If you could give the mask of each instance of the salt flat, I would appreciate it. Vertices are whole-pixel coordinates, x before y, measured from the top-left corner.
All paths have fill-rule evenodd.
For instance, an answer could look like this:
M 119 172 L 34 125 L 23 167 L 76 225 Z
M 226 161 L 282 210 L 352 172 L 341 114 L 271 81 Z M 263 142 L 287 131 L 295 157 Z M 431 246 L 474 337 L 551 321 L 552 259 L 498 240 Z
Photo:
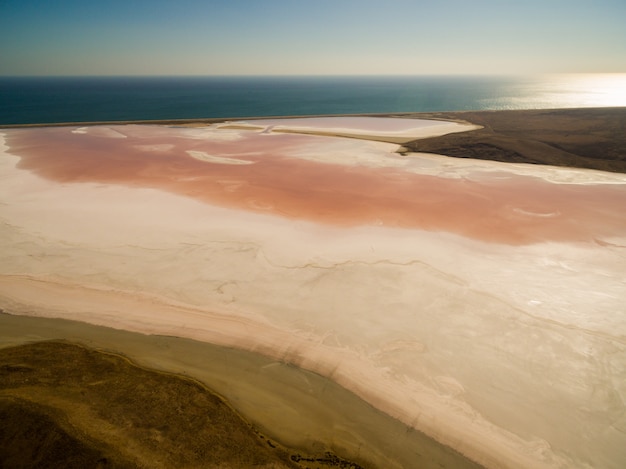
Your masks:
M 260 129 L 266 132 L 288 132 L 350 136 L 365 138 L 373 138 L 390 139 L 396 142 L 460 132 L 481 128 L 473 124 L 449 121 L 420 119 L 399 119 L 390 117 L 344 116 L 328 116 L 326 117 L 304 117 L 265 119 L 256 119 L 249 121 L 237 121 L 220 125 L 219 128 L 241 128 Z
M 619 467 L 626 456 L 626 321 L 622 313 L 626 295 L 626 176 L 595 171 L 452 159 L 439 156 L 396 153 L 396 144 L 258 129 L 122 125 L 105 127 L 16 129 L 4 131 L 6 142 L 0 164 L 0 238 L 0 307 L 12 313 L 66 318 L 140 332 L 179 336 L 255 351 L 331 378 L 384 412 L 454 448 L 487 467 Z

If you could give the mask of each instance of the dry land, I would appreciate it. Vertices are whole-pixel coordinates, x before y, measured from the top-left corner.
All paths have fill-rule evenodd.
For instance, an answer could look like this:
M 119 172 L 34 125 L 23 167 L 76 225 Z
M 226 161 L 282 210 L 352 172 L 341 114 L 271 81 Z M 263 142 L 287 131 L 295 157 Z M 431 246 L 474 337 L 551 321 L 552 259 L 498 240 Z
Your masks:
M 0 349 L 0 414 L 3 424 L 0 430 L 0 459 L 4 467 L 49 467 L 82 468 L 88 467 L 169 468 L 198 467 L 258 468 L 338 467 L 358 469 L 359 465 L 342 459 L 331 453 L 313 456 L 290 451 L 260 434 L 237 414 L 226 402 L 192 379 L 138 367 L 122 356 L 88 349 L 71 343 L 48 341 Z
M 626 108 L 591 108 L 587 109 L 506 111 L 488 111 L 417 114 L 422 118 L 451 119 L 461 119 L 484 127 L 474 132 L 453 134 L 424 140 L 418 140 L 403 144 L 411 151 L 436 153 L 461 158 L 473 158 L 514 163 L 525 163 L 585 168 L 626 173 Z

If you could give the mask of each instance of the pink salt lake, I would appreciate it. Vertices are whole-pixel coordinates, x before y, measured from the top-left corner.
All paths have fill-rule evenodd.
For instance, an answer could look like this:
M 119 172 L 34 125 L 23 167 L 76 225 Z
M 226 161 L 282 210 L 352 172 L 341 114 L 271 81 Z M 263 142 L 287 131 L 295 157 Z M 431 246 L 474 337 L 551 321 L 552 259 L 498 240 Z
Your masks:
M 178 128 L 143 125 L 74 128 L 56 127 L 9 131 L 7 141 L 11 152 L 21 157 L 19 167 L 60 182 L 92 182 L 138 186 L 164 190 L 216 205 L 341 226 L 375 225 L 449 232 L 484 241 L 511 244 L 524 244 L 542 241 L 599 241 L 626 232 L 626 220 L 621 212 L 626 205 L 626 184 L 556 184 L 541 178 L 509 173 L 501 169 L 449 178 L 420 173 L 412 160 L 395 153 L 396 145 L 324 136 L 272 132 L 277 128 L 316 131 L 366 133 L 377 135 L 408 135 L 441 128 L 449 123 L 404 119 L 362 118 L 336 118 L 272 119 L 251 121 L 256 130 L 208 128 Z M 354 158 L 365 153 L 367 158 Z

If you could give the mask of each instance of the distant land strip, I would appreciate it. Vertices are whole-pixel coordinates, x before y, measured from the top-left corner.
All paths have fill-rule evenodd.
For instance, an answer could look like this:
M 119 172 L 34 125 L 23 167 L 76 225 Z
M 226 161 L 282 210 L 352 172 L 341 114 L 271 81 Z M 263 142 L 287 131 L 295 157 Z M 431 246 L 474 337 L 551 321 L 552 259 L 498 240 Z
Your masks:
M 409 142 L 402 145 L 409 151 L 441 154 L 452 157 L 471 158 L 516 163 L 528 163 L 591 169 L 622 173 L 626 173 L 626 108 L 622 107 L 547 110 L 481 111 L 421 113 L 413 117 L 460 120 L 483 126 L 482 129 Z
M 626 107 L 606 107 L 602 108 L 587 108 L 540 110 L 511 110 L 399 113 L 384 113 L 350 114 L 350 116 L 390 117 L 458 121 L 481 125 L 483 129 L 403 142 L 401 151 L 442 154 L 451 157 L 479 159 L 515 163 L 526 163 L 590 169 L 621 173 L 626 173 Z M 24 128 L 33 127 L 143 124 L 164 125 L 205 125 L 238 120 L 309 117 L 337 117 L 341 115 L 323 115 L 242 117 L 220 118 L 155 120 L 112 121 L 3 125 L 2 128 Z

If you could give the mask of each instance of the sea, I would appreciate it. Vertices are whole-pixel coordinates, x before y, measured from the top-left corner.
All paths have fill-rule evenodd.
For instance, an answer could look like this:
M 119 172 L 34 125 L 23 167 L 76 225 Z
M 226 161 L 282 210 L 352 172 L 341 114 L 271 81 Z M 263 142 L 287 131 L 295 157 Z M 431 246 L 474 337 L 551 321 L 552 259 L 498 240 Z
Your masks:
M 320 115 L 479 110 L 533 109 L 549 109 L 589 107 L 626 106 L 626 74 L 578 74 L 523 77 L 493 76 L 234 76 L 185 77 L 173 76 L 149 77 L 0 77 L 0 125 L 13 124 L 180 119 L 265 117 L 269 116 Z

